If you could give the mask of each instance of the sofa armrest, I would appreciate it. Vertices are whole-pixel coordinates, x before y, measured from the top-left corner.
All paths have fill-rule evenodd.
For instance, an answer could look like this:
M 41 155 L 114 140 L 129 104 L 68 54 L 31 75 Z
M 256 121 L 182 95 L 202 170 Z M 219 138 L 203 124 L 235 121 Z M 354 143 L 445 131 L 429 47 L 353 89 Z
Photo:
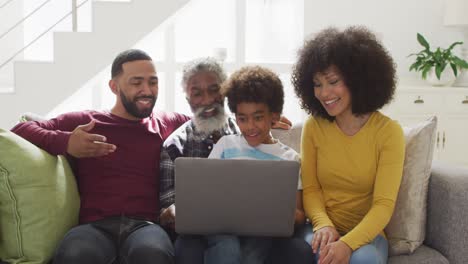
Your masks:
M 444 163 L 434 162 L 432 166 L 431 176 L 428 193 L 426 236 L 425 244 L 437 250 L 445 256 L 452 263 L 468 263 L 468 240 L 467 236 L 468 232 L 468 168 L 455 166 Z

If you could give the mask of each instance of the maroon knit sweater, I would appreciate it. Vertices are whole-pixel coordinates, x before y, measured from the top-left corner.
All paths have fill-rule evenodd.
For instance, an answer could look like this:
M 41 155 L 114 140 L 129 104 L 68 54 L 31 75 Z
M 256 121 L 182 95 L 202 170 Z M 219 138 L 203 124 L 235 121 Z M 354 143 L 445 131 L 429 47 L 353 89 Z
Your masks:
M 72 162 L 79 189 L 81 201 L 80 218 L 80 223 L 85 223 L 113 216 L 124 215 L 154 221 L 159 213 L 159 171 L 160 149 L 163 142 L 173 131 L 188 120 L 187 116 L 174 113 L 154 113 L 151 117 L 138 121 L 124 119 L 107 112 L 88 111 L 65 114 L 50 120 L 39 122 L 27 122 L 19 124 L 12 129 L 12 131 L 43 149 L 54 155 L 66 155 L 67 144 L 71 133 L 78 125 L 88 124 L 93 118 L 96 123 L 91 133 L 104 135 L 109 143 L 115 144 L 117 148 L 115 152 L 102 157 L 73 159 Z

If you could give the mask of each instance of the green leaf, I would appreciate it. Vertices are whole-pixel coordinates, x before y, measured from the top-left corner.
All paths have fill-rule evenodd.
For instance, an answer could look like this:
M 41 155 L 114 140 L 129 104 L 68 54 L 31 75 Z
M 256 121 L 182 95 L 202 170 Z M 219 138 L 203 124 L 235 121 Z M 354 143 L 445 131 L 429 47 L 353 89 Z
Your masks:
M 464 42 L 458 41 L 453 43 L 446 49 L 438 47 L 432 52 L 430 48 L 430 45 L 423 35 L 417 32 L 417 40 L 420 45 L 424 47 L 424 49 L 416 53 L 412 53 L 408 55 L 408 57 L 417 56 L 409 68 L 409 71 L 421 72 L 422 78 L 425 80 L 430 70 L 434 67 L 434 71 L 437 78 L 440 80 L 442 74 L 449 64 L 456 77 L 461 69 L 468 69 L 468 62 L 456 56 L 452 52 L 453 48 L 458 45 L 462 45 Z
M 455 76 L 457 76 L 458 75 L 458 71 L 457 67 L 454 63 L 450 63 L 450 65 Z
M 453 42 L 455 43 L 451 44 L 447 50 L 451 52 L 451 51 L 456 45 L 460 45 L 464 43 L 462 42 Z
M 411 65 L 409 69 L 409 71 L 416 70 L 414 71 L 418 71 L 421 64 L 421 62 L 417 61 Z
M 432 65 L 430 65 L 426 64 L 422 69 L 422 78 L 425 79 L 426 79 L 427 75 L 427 74 L 432 67 Z
M 441 74 L 443 70 L 441 66 L 442 65 L 436 65 L 435 67 L 435 71 L 437 79 L 440 80 Z
M 407 56 L 408 57 L 414 56 L 418 56 L 422 53 L 420 52 L 418 53 L 412 53 Z
M 430 46 L 429 44 L 423 36 L 419 33 L 417 33 L 417 39 L 420 45 L 421 44 L 426 50 L 430 50 Z
M 461 68 L 467 69 L 468 67 L 468 62 L 465 61 L 465 60 L 458 58 L 460 57 L 455 56 L 454 55 L 452 59 L 455 64 Z
M 440 47 L 438 47 L 436 51 L 433 54 L 434 60 L 438 63 L 442 61 L 442 53 Z

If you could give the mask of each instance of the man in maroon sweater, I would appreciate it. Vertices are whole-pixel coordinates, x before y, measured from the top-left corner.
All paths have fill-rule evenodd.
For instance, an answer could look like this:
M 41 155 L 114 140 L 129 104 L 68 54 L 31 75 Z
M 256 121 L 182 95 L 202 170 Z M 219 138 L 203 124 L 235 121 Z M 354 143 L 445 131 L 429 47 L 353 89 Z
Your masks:
M 159 165 L 161 145 L 172 132 L 190 118 L 176 113 L 153 113 L 158 91 L 158 80 L 152 59 L 141 50 L 127 50 L 117 56 L 112 65 L 112 78 L 109 85 L 117 100 L 110 112 L 90 111 L 67 113 L 50 120 L 38 122 L 31 121 L 17 125 L 12 131 L 54 155 L 67 155 L 71 158 L 81 197 L 80 225 L 70 230 L 59 245 L 54 257 L 54 263 L 95 263 L 173 263 L 174 250 L 167 233 L 158 225 L 154 223 L 159 215 Z

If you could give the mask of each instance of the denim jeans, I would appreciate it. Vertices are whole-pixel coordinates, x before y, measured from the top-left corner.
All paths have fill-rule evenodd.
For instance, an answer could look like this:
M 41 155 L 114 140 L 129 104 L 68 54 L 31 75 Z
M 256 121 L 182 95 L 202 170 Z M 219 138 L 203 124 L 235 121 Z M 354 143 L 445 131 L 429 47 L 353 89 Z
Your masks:
M 213 235 L 209 236 L 189 235 L 180 235 L 175 242 L 175 247 L 176 263 L 179 264 L 241 264 L 241 253 L 240 242 L 237 236 L 225 235 Z
M 113 217 L 82 225 L 72 228 L 65 236 L 57 248 L 53 261 L 54 264 L 69 264 L 82 263 L 105 264 L 145 264 L 147 263 L 170 264 L 174 263 L 174 251 L 173 246 L 166 232 L 159 226 L 150 222 L 121 216 L 122 217 Z
M 175 244 L 176 260 L 176 264 L 197 264 L 220 263 L 255 263 L 282 264 L 286 263 L 291 264 L 311 264 L 313 260 L 313 254 L 310 246 L 304 239 L 304 231 L 302 226 L 295 230 L 294 236 L 289 238 L 269 238 L 241 237 L 238 240 L 236 236 L 217 236 L 211 237 L 182 235 L 178 237 Z
M 367 244 L 362 246 L 354 251 L 351 256 L 350 260 L 350 264 L 386 264 L 388 256 L 388 243 L 386 239 L 382 235 L 378 235 L 374 240 Z M 308 243 L 311 243 L 313 236 L 312 227 L 309 226 L 310 230 L 305 238 Z M 318 252 L 315 256 L 316 264 L 319 258 Z
M 244 264 L 264 264 L 269 255 L 272 245 L 272 238 L 268 237 L 241 237 L 240 240 L 242 260 L 241 263 Z
M 308 233 L 308 231 L 312 231 L 309 225 L 303 225 L 296 227 L 294 233 L 292 237 L 280 238 L 274 238 L 273 241 L 272 247 L 270 251 L 269 257 L 266 263 L 271 264 L 282 264 L 286 263 L 291 264 L 312 264 L 314 260 L 314 255 L 312 251 L 311 246 L 305 241 L 305 237 Z

